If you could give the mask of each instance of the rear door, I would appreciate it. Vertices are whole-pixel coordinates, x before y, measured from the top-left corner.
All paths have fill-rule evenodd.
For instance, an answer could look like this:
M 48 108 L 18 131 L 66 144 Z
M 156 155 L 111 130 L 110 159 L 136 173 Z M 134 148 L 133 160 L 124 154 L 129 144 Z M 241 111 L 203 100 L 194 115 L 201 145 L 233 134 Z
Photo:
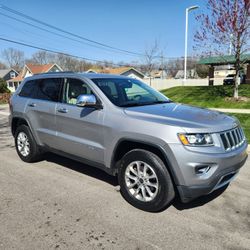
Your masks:
M 64 78 L 64 84 L 62 102 L 57 105 L 56 115 L 57 133 L 57 139 L 58 143 L 57 148 L 62 151 L 66 152 L 75 156 L 102 164 L 104 160 L 103 119 L 104 115 L 104 111 L 88 107 L 80 107 L 76 106 L 77 97 L 82 94 L 94 94 L 89 85 L 81 80 L 72 78 Z
M 28 96 L 32 98 L 28 98 L 26 106 L 25 114 L 40 144 L 55 148 L 56 146 L 55 140 L 56 138 L 56 116 L 55 118 L 56 110 L 56 106 L 59 99 L 61 87 L 62 87 L 62 79 L 56 78 L 48 78 L 44 79 L 34 80 L 28 84 L 27 82 L 23 88 L 27 86 L 32 85 L 32 89 L 28 90 L 31 92 Z M 22 96 L 23 89 L 19 95 Z

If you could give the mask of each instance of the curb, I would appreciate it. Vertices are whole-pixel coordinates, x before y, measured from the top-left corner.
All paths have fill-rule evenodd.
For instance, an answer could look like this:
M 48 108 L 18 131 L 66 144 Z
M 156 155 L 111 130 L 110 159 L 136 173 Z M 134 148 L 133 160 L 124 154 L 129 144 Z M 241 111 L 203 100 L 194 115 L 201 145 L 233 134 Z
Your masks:
M 218 111 L 226 113 L 230 113 L 245 114 L 250 114 L 250 110 L 248 109 L 232 109 L 216 108 L 208 108 L 215 111 Z

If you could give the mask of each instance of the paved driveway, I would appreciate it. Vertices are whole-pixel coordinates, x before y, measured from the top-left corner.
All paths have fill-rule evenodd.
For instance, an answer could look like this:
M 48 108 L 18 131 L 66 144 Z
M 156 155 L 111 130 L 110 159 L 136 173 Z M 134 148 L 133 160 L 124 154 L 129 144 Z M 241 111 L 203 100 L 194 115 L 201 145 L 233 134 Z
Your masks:
M 200 199 L 186 205 L 176 202 L 166 210 L 160 213 L 147 213 L 134 208 L 125 201 L 117 190 L 117 184 L 116 179 L 99 170 L 52 154 L 47 156 L 45 160 L 34 164 L 28 164 L 23 162 L 18 158 L 13 146 L 13 140 L 10 134 L 6 116 L 0 114 L 0 249 L 134 249 L 250 249 L 250 161 L 243 167 L 236 180 L 225 190 Z

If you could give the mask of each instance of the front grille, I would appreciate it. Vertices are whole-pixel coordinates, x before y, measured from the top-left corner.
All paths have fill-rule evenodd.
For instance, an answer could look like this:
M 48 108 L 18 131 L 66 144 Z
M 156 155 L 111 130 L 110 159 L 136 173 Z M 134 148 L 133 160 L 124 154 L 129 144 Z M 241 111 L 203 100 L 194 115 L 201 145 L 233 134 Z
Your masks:
M 245 140 L 245 136 L 243 131 L 241 127 L 237 127 L 233 129 L 222 133 L 220 133 L 220 136 L 224 146 L 225 150 L 230 151 L 228 150 L 233 150 L 239 147 L 243 144 Z

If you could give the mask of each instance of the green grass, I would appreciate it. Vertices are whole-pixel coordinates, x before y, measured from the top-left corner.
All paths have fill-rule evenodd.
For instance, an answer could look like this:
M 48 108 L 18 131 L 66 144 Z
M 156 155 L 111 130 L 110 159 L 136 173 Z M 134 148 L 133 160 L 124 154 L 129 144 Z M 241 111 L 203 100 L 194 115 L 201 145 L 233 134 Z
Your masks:
M 202 107 L 213 108 L 239 108 L 246 109 L 250 108 L 250 101 L 243 101 L 227 100 L 227 98 L 233 96 L 233 86 L 181 86 L 179 87 L 175 87 L 168 89 L 162 90 L 161 92 L 172 100 L 176 102 L 188 104 Z M 245 85 L 239 85 L 239 96 L 247 97 L 250 98 L 250 83 Z
M 249 143 L 250 141 L 250 115 L 248 114 L 241 114 L 231 113 L 228 115 L 232 115 L 236 117 L 237 117 L 241 124 L 244 130 L 246 136 L 248 140 Z

